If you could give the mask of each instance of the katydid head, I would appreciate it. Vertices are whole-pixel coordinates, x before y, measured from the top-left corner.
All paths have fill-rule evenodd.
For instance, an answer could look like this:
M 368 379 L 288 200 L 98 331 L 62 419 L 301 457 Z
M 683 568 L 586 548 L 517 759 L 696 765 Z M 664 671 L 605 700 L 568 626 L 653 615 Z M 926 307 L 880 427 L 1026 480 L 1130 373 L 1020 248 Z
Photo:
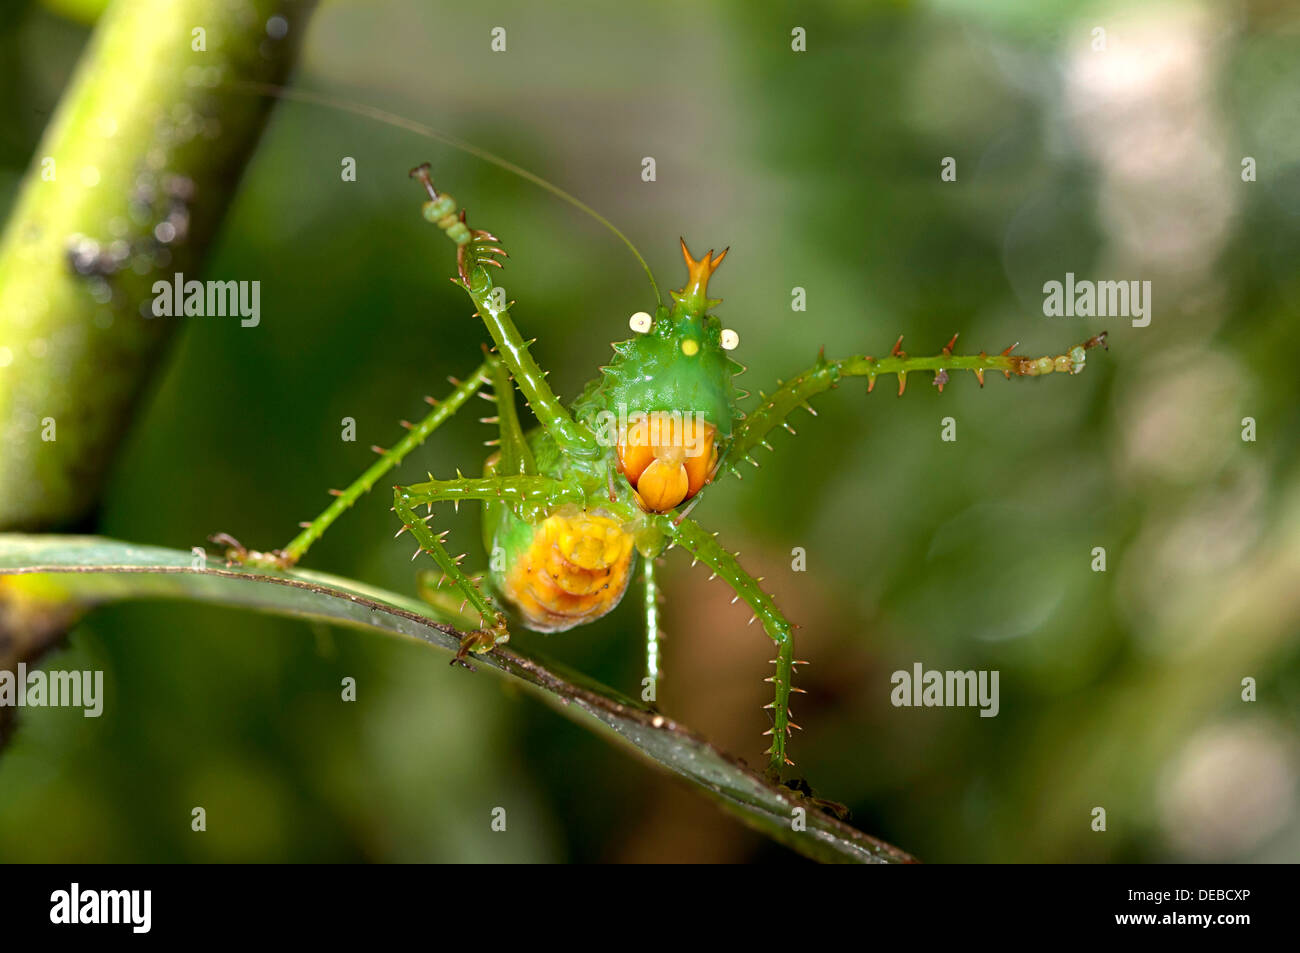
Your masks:
M 667 512 L 694 496 L 714 476 L 720 451 L 729 439 L 739 413 L 733 377 L 744 369 L 727 354 L 739 344 L 739 337 L 708 312 L 721 301 L 707 297 L 708 280 L 728 252 L 694 259 L 683 240 L 681 246 L 688 273 L 684 287 L 672 293 L 673 308 L 658 306 L 653 317 L 645 311 L 633 315 L 629 323 L 636 336 L 614 345 L 616 357 L 606 368 L 598 393 L 604 418 L 617 426 L 612 431 L 619 469 L 629 481 L 641 506 L 652 512 Z

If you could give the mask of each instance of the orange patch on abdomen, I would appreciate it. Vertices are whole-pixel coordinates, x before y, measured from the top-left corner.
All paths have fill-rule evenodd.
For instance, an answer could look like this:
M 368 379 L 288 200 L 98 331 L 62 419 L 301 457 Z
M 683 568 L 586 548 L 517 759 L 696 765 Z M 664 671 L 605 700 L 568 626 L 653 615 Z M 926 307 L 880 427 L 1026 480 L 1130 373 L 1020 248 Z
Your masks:
M 596 619 L 611 611 L 621 600 L 627 587 L 633 555 L 633 540 L 617 520 L 595 511 L 576 510 L 569 513 L 552 515 L 536 527 L 530 545 L 507 571 L 504 582 L 505 594 L 519 611 L 530 628 L 544 632 L 562 631 Z

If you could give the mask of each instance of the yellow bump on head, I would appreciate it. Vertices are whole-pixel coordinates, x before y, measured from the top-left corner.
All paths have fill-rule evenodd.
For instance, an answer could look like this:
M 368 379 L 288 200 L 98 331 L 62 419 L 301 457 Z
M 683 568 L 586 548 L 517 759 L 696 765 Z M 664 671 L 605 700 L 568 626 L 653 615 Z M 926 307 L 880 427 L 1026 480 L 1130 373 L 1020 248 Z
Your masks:
M 693 339 L 688 338 L 682 341 L 681 348 L 683 354 L 689 357 L 697 354 L 700 348 L 698 342 Z

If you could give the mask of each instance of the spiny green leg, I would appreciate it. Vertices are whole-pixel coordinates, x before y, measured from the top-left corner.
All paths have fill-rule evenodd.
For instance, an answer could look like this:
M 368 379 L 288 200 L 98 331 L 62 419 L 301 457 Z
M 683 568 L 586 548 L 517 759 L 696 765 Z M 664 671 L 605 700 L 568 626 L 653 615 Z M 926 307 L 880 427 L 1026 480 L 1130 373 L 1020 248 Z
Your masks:
M 981 352 L 977 355 L 955 355 L 952 350 L 958 335 L 952 338 L 939 355 L 928 357 L 911 357 L 901 350 L 901 335 L 888 356 L 880 359 L 865 355 L 830 361 L 820 354 L 816 364 L 789 381 L 783 383 L 769 396 L 760 393 L 760 404 L 735 430 L 726 461 L 734 470 L 742 459 L 758 466 L 750 454 L 760 445 L 772 450 L 765 438 L 775 427 L 782 426 L 794 433 L 786 418 L 799 406 L 815 414 L 807 399 L 836 386 L 845 377 L 866 377 L 870 394 L 879 375 L 896 374 L 899 381 L 899 396 L 905 391 L 907 373 L 914 371 L 934 372 L 934 385 L 942 392 L 950 371 L 971 370 L 983 387 L 985 371 L 1001 372 L 1006 376 L 1039 376 L 1055 372 L 1078 374 L 1084 369 L 1086 350 L 1105 345 L 1106 333 L 1101 333 L 1062 355 L 1034 358 L 1012 355 L 1015 345 L 994 356 Z
M 416 538 L 421 551 L 427 552 L 444 572 L 444 579 L 451 581 L 466 596 L 466 603 L 478 611 L 484 627 L 466 635 L 453 662 L 465 663 L 466 654 L 486 652 L 508 639 L 505 618 L 479 586 L 479 580 L 468 576 L 459 568 L 461 556 L 452 558 L 440 543 L 446 532 L 435 535 L 424 520 L 415 515 L 415 506 L 450 501 L 458 505 L 462 500 L 475 500 L 549 508 L 567 502 L 581 502 L 584 497 L 581 486 L 531 474 L 505 477 L 466 478 L 460 476 L 452 480 L 429 480 L 425 483 L 394 487 L 394 509 L 403 523 L 398 535 L 409 530 Z
M 660 591 L 656 576 L 655 562 L 651 556 L 642 559 L 643 566 L 645 630 L 646 636 L 646 677 L 649 681 L 650 697 L 652 701 L 657 699 L 657 688 L 660 675 L 660 644 L 661 638 L 659 614 Z
M 396 498 L 409 507 L 438 502 L 485 501 L 497 501 L 515 504 L 533 504 L 552 507 L 567 503 L 583 503 L 586 494 L 578 483 L 534 475 L 471 477 L 459 476 L 455 479 L 443 480 L 430 479 L 424 482 L 396 488 Z
M 464 381 L 450 379 L 456 389 L 441 402 L 431 397 L 424 398 L 434 409 L 417 423 L 402 422 L 409 432 L 390 449 L 373 448 L 381 457 L 345 489 L 329 491 L 335 498 L 328 508 L 310 522 L 301 524 L 301 532 L 282 549 L 267 554 L 248 550 L 227 534 L 215 534 L 211 540 L 228 545 L 227 558 L 252 565 L 286 568 L 293 566 L 339 517 L 411 452 L 418 447 L 442 424 L 458 411 L 489 379 L 490 361 L 477 366 Z
M 441 228 L 458 247 L 458 284 L 466 290 L 487 327 L 496 347 L 540 423 L 563 451 L 589 458 L 596 456 L 601 449 L 594 434 L 573 419 L 551 390 L 511 317 L 508 304 L 493 294 L 493 284 L 488 267 L 503 267 L 497 257 L 507 253 L 487 231 L 469 229 L 465 221 L 465 214 L 450 195 L 436 192 L 426 163 L 410 172 L 423 185 L 430 197 L 423 207 L 424 217 Z
M 440 541 L 445 534 L 435 535 L 423 520 L 416 515 L 412 506 L 403 496 L 402 486 L 395 489 L 394 509 L 402 523 L 402 532 L 409 532 L 416 538 L 419 548 L 414 555 L 424 552 L 432 557 L 444 574 L 465 596 L 466 603 L 479 613 L 482 628 L 466 633 L 452 664 L 460 663 L 471 669 L 466 659 L 469 652 L 481 654 L 508 640 L 508 634 L 505 617 L 473 580 L 462 571 L 458 563 L 463 557 L 451 557 Z
M 455 588 L 445 589 L 447 578 L 438 569 L 421 569 L 416 572 L 416 588 L 418 596 L 427 604 L 437 619 L 462 631 L 471 631 L 482 624 L 478 613 L 469 609 L 463 595 L 458 593 Z M 483 574 L 475 574 L 468 577 L 474 585 L 481 585 Z
M 492 357 L 491 376 L 497 410 L 496 418 L 483 418 L 484 423 L 497 423 L 499 434 L 497 444 L 501 456 L 494 471 L 500 475 L 537 475 L 537 468 L 518 418 L 514 397 L 514 388 L 508 367 L 498 358 Z
M 761 580 L 750 576 L 740 565 L 735 555 L 724 549 L 711 534 L 690 519 L 677 521 L 667 517 L 657 517 L 656 522 L 661 531 L 727 582 L 739 598 L 744 600 L 754 613 L 751 622 L 757 618 L 777 647 L 774 675 L 765 680 L 775 685 L 775 700 L 766 707 L 773 712 L 773 727 L 763 734 L 772 736 L 772 744 L 766 753 L 770 756 L 768 772 L 771 777 L 779 779 L 785 766 L 795 764 L 786 756 L 786 742 L 793 729 L 801 727 L 791 721 L 790 693 L 803 691 L 792 686 L 793 666 L 806 663 L 794 659 L 793 626 L 780 612 L 771 598 L 760 587 Z

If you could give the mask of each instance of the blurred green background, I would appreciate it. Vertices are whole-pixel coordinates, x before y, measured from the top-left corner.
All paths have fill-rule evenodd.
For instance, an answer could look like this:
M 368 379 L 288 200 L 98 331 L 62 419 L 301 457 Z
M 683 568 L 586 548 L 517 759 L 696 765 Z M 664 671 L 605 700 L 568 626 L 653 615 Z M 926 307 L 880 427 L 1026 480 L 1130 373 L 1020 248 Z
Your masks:
M 1283 2 L 1099 4 L 1000 2 L 608 5 L 323 2 L 311 25 L 294 86 L 379 106 L 491 149 L 576 194 L 619 224 L 644 251 L 664 289 L 681 283 L 677 241 L 733 250 L 714 282 L 755 391 L 827 354 L 886 353 L 900 332 L 910 353 L 935 353 L 957 331 L 960 349 L 1056 354 L 1104 328 L 1112 338 L 1080 377 L 1011 381 L 957 375 L 942 395 L 914 374 L 904 400 L 853 381 L 823 398 L 752 474 L 712 490 L 694 515 L 721 535 L 802 627 L 795 760 L 818 794 L 850 805 L 855 824 L 928 861 L 1293 861 L 1300 857 L 1300 469 L 1294 356 L 1300 347 L 1300 14 Z M 448 668 L 445 656 L 365 634 L 183 604 L 140 604 L 93 612 L 46 665 L 105 670 L 110 702 L 97 721 L 70 710 L 29 710 L 0 764 L 0 860 L 791 861 L 686 789 L 492 677 Z M 208 277 L 262 281 L 262 324 L 188 318 L 120 457 L 93 529 L 108 536 L 187 549 L 221 529 L 260 549 L 281 545 L 422 406 L 477 363 L 484 331 L 455 287 L 448 245 L 423 223 L 407 170 L 420 160 L 512 253 L 504 281 L 557 391 L 571 398 L 652 296 L 632 257 L 595 223 L 533 186 L 433 142 L 344 113 L 287 101 L 278 106 L 209 263 Z M 770 646 L 727 590 L 676 551 L 667 558 L 663 710 L 758 764 Z M 6 209 L 90 29 L 63 4 L 7 6 L 0 59 L 0 210 Z M 410 593 L 415 572 L 380 491 L 340 522 L 308 556 L 308 566 Z M 643 669 L 636 599 L 596 625 L 551 637 L 521 632 L 514 638 L 631 694 Z M 1001 713 L 891 707 L 891 672 L 925 668 L 1000 670 Z M 1153 321 L 1043 317 L 1041 286 L 1065 276 L 1153 281 Z M 402 468 L 403 478 L 477 468 L 491 434 L 472 413 L 454 421 Z M 479 564 L 477 512 L 437 517 Z M 508 52 L 489 51 L 491 27 L 507 27 Z M 358 702 L 339 702 L 342 677 L 358 679 Z M 208 832 L 189 831 L 194 804 L 207 808 Z M 508 833 L 490 831 L 493 807 L 508 808 Z M 342 157 L 357 159 L 358 182 L 340 181 Z M 1258 182 L 1241 181 L 1241 157 L 1257 159 Z M 942 157 L 957 158 L 957 182 L 940 181 Z M 806 28 L 808 52 L 790 51 L 792 27 Z M 341 418 L 356 418 L 357 442 L 340 441 Z M 957 442 L 940 441 L 942 417 L 957 420 Z M 793 287 L 807 289 L 807 313 L 791 312 Z M 806 549 L 808 572 L 791 572 L 792 548 Z M 641 181 L 642 157 L 656 157 L 657 181 Z M 1241 701 L 1244 677 L 1258 680 L 1258 701 Z M 1107 809 L 1106 833 L 1090 829 L 1095 806 Z M 1240 439 L 1245 416 L 1257 420 L 1258 441 Z M 1107 549 L 1107 572 L 1091 571 L 1096 546 Z

